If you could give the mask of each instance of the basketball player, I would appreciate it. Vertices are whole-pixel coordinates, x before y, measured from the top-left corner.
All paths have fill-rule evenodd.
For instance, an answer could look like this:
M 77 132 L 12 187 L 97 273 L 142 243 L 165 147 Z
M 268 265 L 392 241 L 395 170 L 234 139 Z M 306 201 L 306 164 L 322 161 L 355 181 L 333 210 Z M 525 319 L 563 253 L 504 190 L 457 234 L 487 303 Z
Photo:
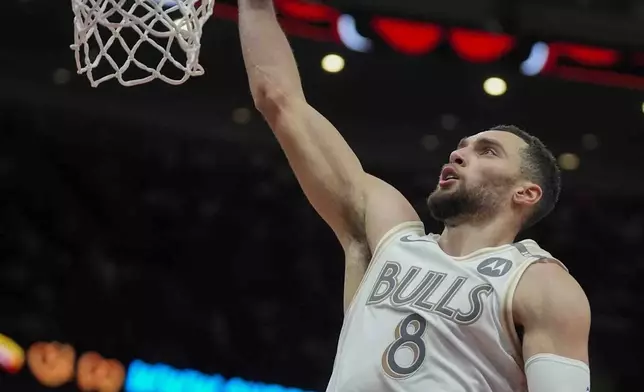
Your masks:
M 438 185 L 427 202 L 432 215 L 445 225 L 441 235 L 426 235 L 421 221 L 409 202 L 395 188 L 365 172 L 360 162 L 333 125 L 307 103 L 288 42 L 277 21 L 271 0 L 239 0 L 241 43 L 254 102 L 274 132 L 308 200 L 335 233 L 345 252 L 345 318 L 328 392 L 358 392 L 402 391 L 409 392 L 589 392 L 588 339 L 590 324 L 590 308 L 584 292 L 562 264 L 530 239 L 514 243 L 518 232 L 544 218 L 554 207 L 560 192 L 560 180 L 554 157 L 538 139 L 512 126 L 501 126 L 464 138 L 450 156 L 440 175 Z

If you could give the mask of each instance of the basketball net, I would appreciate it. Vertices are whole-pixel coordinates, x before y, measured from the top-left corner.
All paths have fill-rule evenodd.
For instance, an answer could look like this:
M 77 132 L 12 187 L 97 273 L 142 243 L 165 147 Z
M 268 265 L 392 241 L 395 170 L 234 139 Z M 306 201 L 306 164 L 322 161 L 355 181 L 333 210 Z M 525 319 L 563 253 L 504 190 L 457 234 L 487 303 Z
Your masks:
M 215 0 L 72 0 L 72 7 L 74 14 L 74 44 L 70 47 L 75 53 L 78 74 L 85 73 L 93 87 L 115 78 L 124 86 L 133 86 L 143 84 L 158 79 L 173 85 L 183 84 L 190 77 L 203 75 L 204 71 L 199 62 L 199 56 L 203 25 L 212 15 Z M 99 75 L 95 75 L 99 66 L 102 70 Z

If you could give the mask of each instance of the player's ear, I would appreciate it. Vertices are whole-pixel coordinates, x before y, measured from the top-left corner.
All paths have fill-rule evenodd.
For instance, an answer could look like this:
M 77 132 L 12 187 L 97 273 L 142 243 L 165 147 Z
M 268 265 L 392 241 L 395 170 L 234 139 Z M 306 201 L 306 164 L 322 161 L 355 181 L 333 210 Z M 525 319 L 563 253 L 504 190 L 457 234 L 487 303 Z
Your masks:
M 529 182 L 527 182 L 520 185 L 515 191 L 513 195 L 513 202 L 518 205 L 533 206 L 537 204 L 541 199 L 543 191 L 539 185 Z

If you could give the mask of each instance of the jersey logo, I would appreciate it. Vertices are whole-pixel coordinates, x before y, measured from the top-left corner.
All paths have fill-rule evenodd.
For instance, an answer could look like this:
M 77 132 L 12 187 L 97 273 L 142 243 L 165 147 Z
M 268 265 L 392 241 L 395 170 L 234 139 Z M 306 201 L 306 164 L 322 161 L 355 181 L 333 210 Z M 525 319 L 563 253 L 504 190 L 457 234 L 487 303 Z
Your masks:
M 427 242 L 432 243 L 435 242 L 428 239 L 421 238 L 415 239 L 410 239 L 415 236 L 409 235 L 403 236 L 405 237 L 400 238 L 400 241 L 405 242 Z
M 483 313 L 487 297 L 494 291 L 493 286 L 489 283 L 480 284 L 474 287 L 463 288 L 469 277 L 449 275 L 440 271 L 424 270 L 414 265 L 405 271 L 399 262 L 387 261 L 379 274 L 366 303 L 367 306 L 380 304 L 386 301 L 395 308 L 411 307 L 423 313 L 427 312 L 462 325 L 467 325 L 475 323 Z M 465 293 L 469 303 L 469 310 L 467 304 L 460 300 L 462 305 L 458 307 L 450 306 L 456 296 L 462 297 Z M 419 282 L 418 279 L 422 273 L 424 275 Z M 464 291 L 469 289 L 469 293 Z
M 492 257 L 494 258 L 489 258 L 480 263 L 477 268 L 477 271 L 483 275 L 491 277 L 500 277 L 508 273 L 512 267 L 513 263 L 509 260 L 497 257 Z

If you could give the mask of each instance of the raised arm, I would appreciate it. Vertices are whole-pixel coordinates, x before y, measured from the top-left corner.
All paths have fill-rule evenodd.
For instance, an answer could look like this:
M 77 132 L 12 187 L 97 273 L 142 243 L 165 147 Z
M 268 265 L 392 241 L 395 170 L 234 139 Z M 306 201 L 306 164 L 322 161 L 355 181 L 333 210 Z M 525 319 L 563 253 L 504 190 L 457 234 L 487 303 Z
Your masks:
M 387 231 L 399 223 L 418 220 L 418 216 L 406 199 L 394 188 L 380 180 L 365 173 L 359 160 L 340 134 L 330 122 L 306 102 L 295 60 L 285 35 L 279 26 L 271 0 L 239 0 L 239 23 L 242 48 L 252 94 L 256 106 L 267 121 L 279 142 L 307 198 L 319 214 L 334 231 L 346 252 L 347 272 L 345 282 L 345 304 L 349 301 L 362 278 L 372 249 Z
M 590 309 L 588 301 L 582 289 L 572 276 L 557 264 L 553 263 L 536 263 L 529 267 L 518 285 L 513 304 L 516 321 L 524 327 L 523 352 L 529 392 L 586 392 L 590 390 L 590 376 L 588 364 L 588 346 L 590 323 Z

